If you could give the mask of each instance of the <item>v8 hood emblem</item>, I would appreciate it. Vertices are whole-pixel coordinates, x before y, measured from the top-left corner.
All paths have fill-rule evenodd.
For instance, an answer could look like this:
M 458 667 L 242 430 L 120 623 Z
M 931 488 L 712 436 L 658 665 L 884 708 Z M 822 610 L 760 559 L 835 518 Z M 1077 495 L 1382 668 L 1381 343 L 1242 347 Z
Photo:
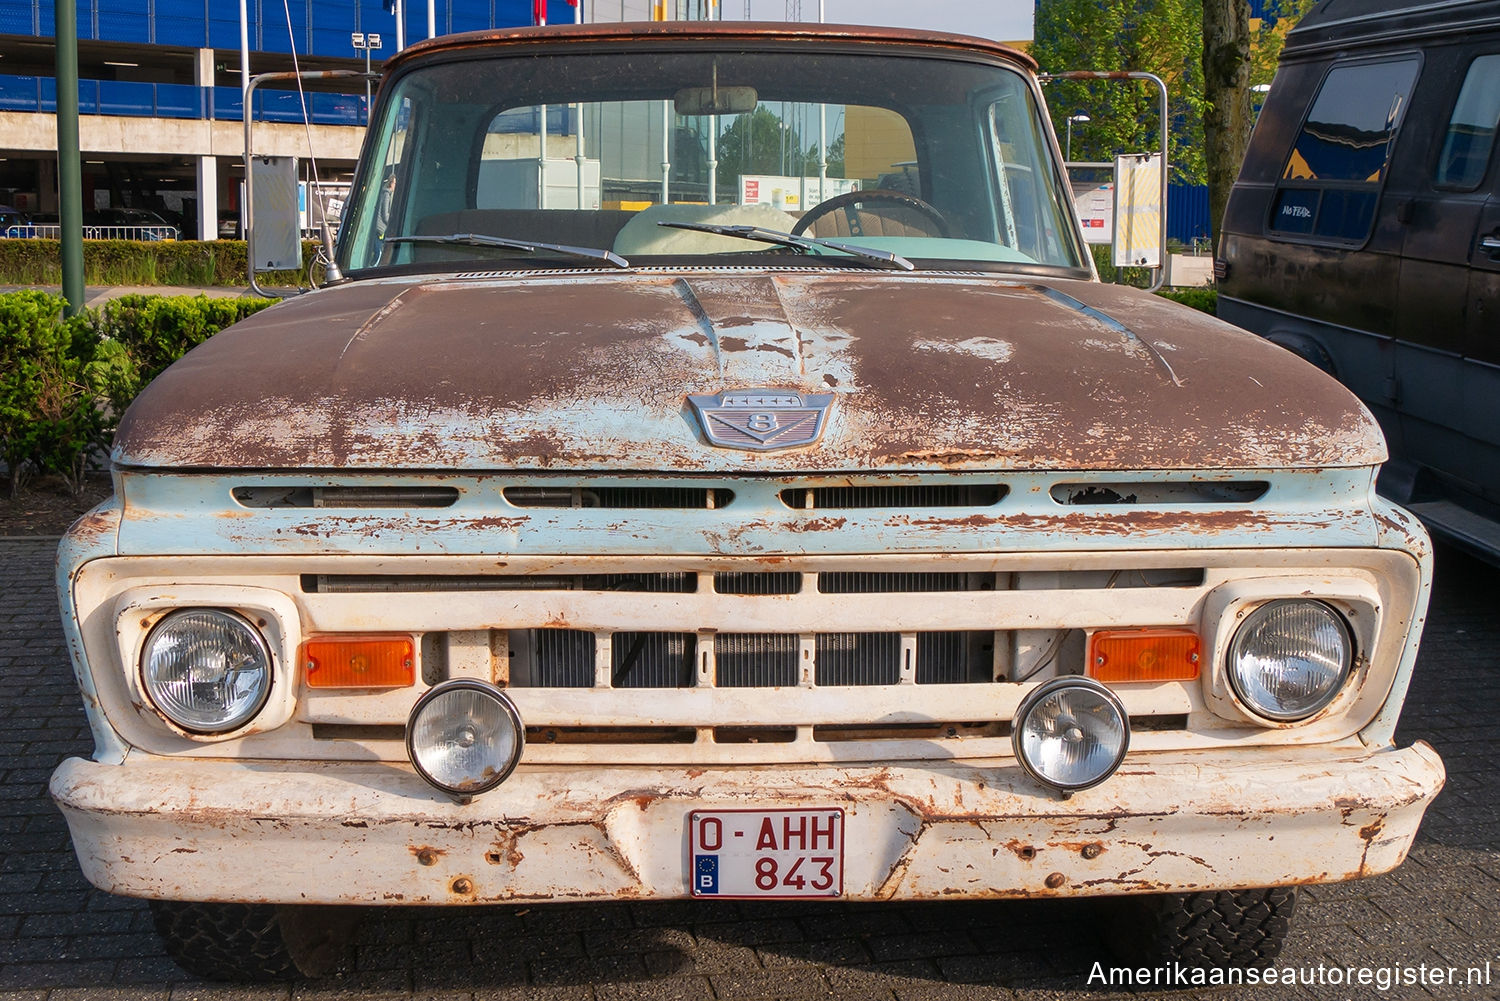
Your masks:
M 833 394 L 806 394 L 770 389 L 734 390 L 720 395 L 690 395 L 688 399 L 697 415 L 710 444 L 720 447 L 765 451 L 813 444 L 820 438 L 825 428 Z

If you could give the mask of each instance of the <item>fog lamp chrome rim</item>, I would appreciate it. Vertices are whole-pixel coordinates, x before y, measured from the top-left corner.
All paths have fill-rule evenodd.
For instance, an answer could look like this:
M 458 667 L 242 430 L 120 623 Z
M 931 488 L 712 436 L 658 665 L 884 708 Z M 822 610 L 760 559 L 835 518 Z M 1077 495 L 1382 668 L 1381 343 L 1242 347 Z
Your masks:
M 524 744 L 524 726 L 513 702 L 501 689 L 489 683 L 473 679 L 455 679 L 433 686 L 413 707 L 406 730 L 406 745 L 409 759 L 419 775 L 433 787 L 459 798 L 468 798 L 495 788 L 508 778 L 520 760 Z
M 1344 616 L 1326 602 L 1314 599 L 1287 598 L 1267 601 L 1248 613 L 1232 637 L 1227 651 L 1226 672 L 1230 686 L 1239 702 L 1255 715 L 1275 723 L 1301 722 L 1319 713 L 1334 701 L 1343 690 L 1353 671 L 1354 659 L 1354 636 Z M 1275 650 L 1272 637 L 1272 651 L 1257 653 L 1251 647 L 1252 643 L 1267 640 L 1259 632 L 1272 617 L 1290 610 L 1298 610 L 1318 616 L 1331 631 L 1324 639 L 1334 640 L 1334 649 L 1319 650 L 1310 637 L 1301 650 Z M 1321 687 L 1298 700 L 1280 696 L 1265 683 L 1268 677 L 1275 678 L 1264 662 L 1278 654 L 1290 661 L 1294 657 L 1323 668 Z M 1319 678 L 1306 677 L 1299 680 L 1304 684 L 1316 684 Z M 1262 672 L 1258 675 L 1249 673 L 1257 667 Z
M 192 607 L 175 609 L 162 616 L 145 636 L 140 655 L 140 683 L 156 712 L 188 734 L 221 735 L 241 729 L 257 716 L 266 705 L 273 683 L 274 659 L 264 635 L 244 616 L 222 608 Z
M 1014 754 L 1026 773 L 1041 783 L 1067 794 L 1099 785 L 1115 773 L 1128 750 L 1130 733 L 1129 718 L 1120 699 L 1106 685 L 1085 676 L 1064 676 L 1040 684 L 1020 703 L 1011 729 Z M 1100 752 L 1086 754 L 1085 768 L 1070 776 L 1062 773 L 1053 757 L 1079 747 L 1087 752 L 1089 740 L 1096 743 Z

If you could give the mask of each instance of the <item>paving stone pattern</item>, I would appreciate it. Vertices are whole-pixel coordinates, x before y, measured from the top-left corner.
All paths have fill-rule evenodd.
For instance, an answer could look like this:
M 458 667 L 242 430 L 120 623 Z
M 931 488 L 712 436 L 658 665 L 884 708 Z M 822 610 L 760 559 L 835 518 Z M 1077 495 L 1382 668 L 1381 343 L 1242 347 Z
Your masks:
M 91 742 L 63 648 L 52 589 L 53 542 L 0 540 L 0 918 L 0 1001 L 385 998 L 669 1001 L 844 998 L 895 1001 L 1138 997 L 1272 999 L 1500 998 L 1500 666 L 1499 572 L 1449 550 L 1439 550 L 1438 589 L 1399 739 L 1427 739 L 1444 755 L 1450 784 L 1429 814 L 1410 860 L 1392 876 L 1304 890 L 1296 929 L 1281 966 L 1491 966 L 1490 985 L 1268 987 L 1131 993 L 1088 986 L 1094 961 L 1103 955 L 1093 903 L 1073 901 L 872 905 L 638 903 L 469 909 L 372 909 L 348 951 L 346 971 L 330 979 L 276 986 L 223 988 L 184 976 L 159 950 L 145 905 L 91 889 L 79 872 L 63 821 L 46 795 L 47 777 L 61 758 L 90 753 Z

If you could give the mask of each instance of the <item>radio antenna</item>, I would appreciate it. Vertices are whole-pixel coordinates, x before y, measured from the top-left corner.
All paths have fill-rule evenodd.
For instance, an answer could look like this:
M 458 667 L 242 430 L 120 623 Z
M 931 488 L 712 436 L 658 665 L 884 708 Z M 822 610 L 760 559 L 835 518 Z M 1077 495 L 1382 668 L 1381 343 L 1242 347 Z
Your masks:
M 327 221 L 327 203 L 324 197 L 310 126 L 310 117 L 298 59 L 296 40 L 288 0 L 283 0 L 291 54 L 296 81 L 302 119 L 306 135 L 311 172 L 313 194 L 317 201 L 320 224 L 320 253 L 324 261 L 325 281 L 338 281 L 342 279 L 342 275 L 334 259 L 332 240 Z M 313 282 L 310 267 L 308 281 Z

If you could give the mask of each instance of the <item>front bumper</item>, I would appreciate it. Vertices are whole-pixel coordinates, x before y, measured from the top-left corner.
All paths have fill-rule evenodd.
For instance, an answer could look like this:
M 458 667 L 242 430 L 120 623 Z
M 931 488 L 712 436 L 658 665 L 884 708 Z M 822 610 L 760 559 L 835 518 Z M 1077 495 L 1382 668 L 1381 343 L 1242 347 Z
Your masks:
M 864 900 L 1098 895 L 1233 888 L 1334 881 L 1387 872 L 1404 860 L 1425 810 L 1444 782 L 1443 765 L 1429 745 L 1403 749 L 1257 748 L 1137 755 L 1104 785 L 1063 800 L 1035 786 L 1013 761 L 770 768 L 520 768 L 502 787 L 461 806 L 428 788 L 408 767 L 380 764 L 183 760 L 132 755 L 121 766 L 69 758 L 54 774 L 50 789 L 66 817 L 85 876 L 101 889 L 133 896 L 251 902 L 346 904 L 427 904 L 551 900 L 678 898 L 688 896 L 687 817 L 693 809 L 842 807 L 846 813 L 844 897 Z

